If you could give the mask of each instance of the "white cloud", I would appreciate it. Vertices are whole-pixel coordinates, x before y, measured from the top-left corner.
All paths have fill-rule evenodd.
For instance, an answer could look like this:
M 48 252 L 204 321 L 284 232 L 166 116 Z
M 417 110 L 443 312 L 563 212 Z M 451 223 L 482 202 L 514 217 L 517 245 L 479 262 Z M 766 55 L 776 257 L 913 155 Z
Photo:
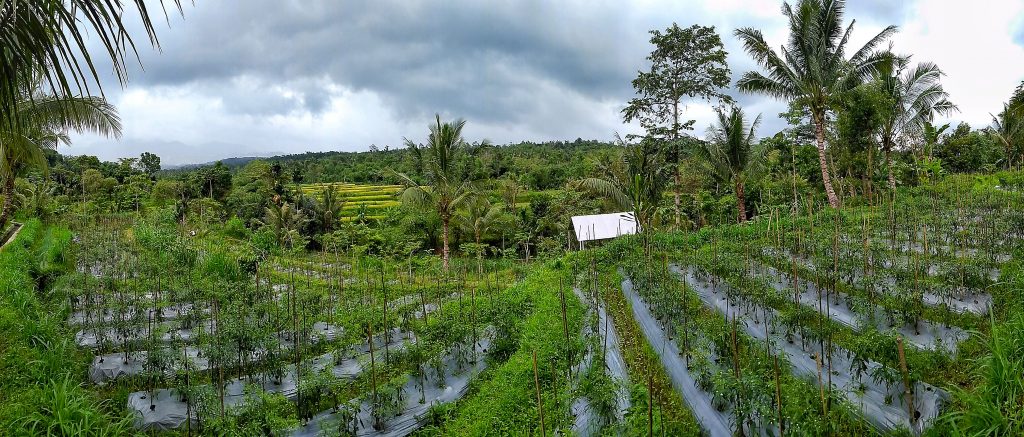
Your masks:
M 953 102 L 959 106 L 961 113 L 952 115 L 949 119 L 966 121 L 974 127 L 986 126 L 990 121 L 989 113 L 997 113 L 1024 76 L 1024 48 L 1014 41 L 1024 6 L 1019 0 L 987 0 L 983 2 L 952 0 L 920 2 L 908 16 L 909 20 L 903 26 L 895 39 L 895 47 L 899 52 L 913 54 L 913 61 L 934 61 L 946 74 L 943 84 Z

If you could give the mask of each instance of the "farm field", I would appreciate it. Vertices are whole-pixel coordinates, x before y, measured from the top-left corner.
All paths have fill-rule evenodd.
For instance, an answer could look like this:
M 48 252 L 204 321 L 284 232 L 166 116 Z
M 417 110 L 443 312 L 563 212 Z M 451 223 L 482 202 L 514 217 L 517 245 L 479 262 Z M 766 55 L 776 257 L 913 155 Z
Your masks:
M 716 228 L 689 235 L 657 235 L 633 245 L 622 245 L 616 258 L 633 260 L 614 268 L 623 275 L 622 288 L 666 372 L 676 372 L 673 383 L 702 427 L 712 435 L 785 429 L 796 434 L 912 433 L 949 433 L 951 412 L 978 400 L 961 390 L 979 382 L 969 372 L 977 355 L 993 341 L 998 321 L 1009 315 L 1019 322 L 1019 263 L 1024 216 L 1015 206 L 1020 195 L 993 188 L 982 189 L 963 180 L 913 191 L 876 207 L 818 211 L 794 218 L 771 214 L 751 225 Z
M 972 360 L 992 339 L 993 321 L 1018 316 L 1019 264 L 1024 212 L 1007 206 L 1020 200 L 1017 192 L 971 186 L 967 178 L 907 191 L 874 207 L 812 211 L 794 217 L 775 211 L 748 225 L 708 228 L 697 233 L 658 233 L 622 238 L 604 246 L 537 263 L 509 260 L 456 258 L 447 276 L 433 256 L 391 259 L 350 254 L 347 248 L 291 255 L 254 256 L 246 248 L 213 235 L 193 237 L 175 224 L 120 215 L 85 218 L 64 229 L 31 223 L 5 252 L 46 247 L 49 304 L 58 306 L 53 329 L 88 380 L 81 389 L 104 401 L 99 408 L 124 418 L 118 429 L 156 434 L 281 433 L 285 435 L 474 435 L 497 429 L 501 434 L 567 432 L 583 435 L 654 430 L 673 435 L 910 433 L 943 433 L 972 395 L 962 389 L 991 383 Z M 924 205 L 945 213 L 910 214 Z
M 359 217 L 366 219 L 380 219 L 384 217 L 384 210 L 399 206 L 398 195 L 402 187 L 398 185 L 377 185 L 342 183 L 316 183 L 299 185 L 296 189 L 305 196 L 321 196 L 324 189 L 334 189 L 345 201 L 340 219 L 344 221 L 350 221 Z
M 403 187 L 399 185 L 385 185 L 357 184 L 337 182 L 335 183 L 321 183 L 301 184 L 296 187 L 297 192 L 303 195 L 321 198 L 325 189 L 334 189 L 345 202 L 342 210 L 341 221 L 351 221 L 360 217 L 364 219 L 378 220 L 385 217 L 384 213 L 387 209 L 401 206 L 399 195 Z M 530 200 L 533 196 L 540 195 L 555 197 L 564 190 L 546 190 L 540 191 L 524 190 L 516 195 L 515 208 L 520 209 L 530 207 Z M 499 198 L 501 193 L 497 190 L 481 190 L 482 193 L 490 197 Z

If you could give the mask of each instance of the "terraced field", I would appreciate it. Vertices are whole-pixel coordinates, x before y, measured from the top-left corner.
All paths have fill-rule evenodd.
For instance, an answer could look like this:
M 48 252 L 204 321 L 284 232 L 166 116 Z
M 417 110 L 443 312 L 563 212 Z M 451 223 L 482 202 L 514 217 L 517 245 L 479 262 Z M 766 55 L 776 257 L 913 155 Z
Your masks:
M 402 187 L 398 185 L 372 185 L 345 183 L 315 183 L 313 184 L 304 184 L 296 187 L 302 194 L 319 197 L 325 188 L 332 187 L 339 192 L 346 201 L 342 211 L 342 221 L 350 221 L 360 217 L 371 220 L 383 218 L 385 209 L 399 206 L 400 202 L 397 197 Z

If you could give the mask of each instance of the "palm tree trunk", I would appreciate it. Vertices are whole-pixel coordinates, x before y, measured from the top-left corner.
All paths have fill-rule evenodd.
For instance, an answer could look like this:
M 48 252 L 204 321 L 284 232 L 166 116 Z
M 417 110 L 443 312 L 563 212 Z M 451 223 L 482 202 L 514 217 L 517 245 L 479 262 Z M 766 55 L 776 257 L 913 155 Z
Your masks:
M 677 142 L 679 134 L 679 102 L 677 99 L 673 105 L 673 143 L 677 143 L 671 147 L 674 149 L 673 170 L 674 188 L 673 186 L 674 203 L 675 229 L 679 230 L 681 225 L 680 200 L 680 190 L 679 155 L 678 151 L 679 145 Z
M 737 201 L 738 213 L 738 223 L 742 223 L 746 221 L 747 216 L 745 206 L 745 197 L 744 186 L 743 181 L 737 178 L 735 184 L 735 189 Z
M 443 268 L 446 274 L 449 269 L 449 225 L 450 217 L 446 214 L 442 214 L 442 235 L 443 243 L 442 252 Z
M 827 165 L 824 134 L 823 117 L 816 116 L 814 119 L 816 140 L 819 158 L 819 163 L 822 173 L 823 183 L 830 206 L 838 209 L 839 205 L 838 199 L 833 188 L 829 170 Z
M 2 193 L 4 197 L 2 212 L 0 212 L 0 228 L 5 227 L 12 213 L 13 206 L 14 186 L 14 175 L 10 175 L 5 178 Z
M 679 212 L 679 193 L 680 189 L 679 184 L 679 163 L 672 166 L 672 178 L 675 185 L 673 188 L 674 204 L 676 216 L 676 230 L 679 230 L 682 225 L 682 221 L 681 216 Z
M 483 275 L 482 259 L 483 251 L 482 247 L 480 244 L 481 238 L 481 234 L 479 229 L 475 229 L 475 239 L 477 254 L 478 274 L 482 279 Z
M 896 187 L 891 159 L 891 154 L 890 150 L 891 146 L 887 146 L 885 149 L 885 158 L 888 175 L 888 183 L 890 190 L 894 190 Z
M 873 204 L 872 201 L 873 188 L 874 164 L 873 162 L 874 158 L 873 151 L 873 147 L 869 146 L 868 148 L 867 167 L 865 174 L 865 184 L 864 188 L 865 194 L 868 199 L 869 204 Z

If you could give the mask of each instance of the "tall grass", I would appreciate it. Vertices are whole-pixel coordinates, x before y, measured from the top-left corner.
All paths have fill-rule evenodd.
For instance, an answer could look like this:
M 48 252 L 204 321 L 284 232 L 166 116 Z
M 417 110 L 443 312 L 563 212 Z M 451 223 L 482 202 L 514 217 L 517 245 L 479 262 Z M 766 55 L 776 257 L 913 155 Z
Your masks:
M 981 379 L 980 384 L 972 389 L 956 389 L 955 394 L 960 407 L 943 418 L 949 429 L 942 431 L 951 435 L 994 436 L 1024 435 L 1024 313 L 1014 311 L 1005 322 L 997 323 L 995 319 L 991 319 L 991 332 L 986 340 L 991 352 L 977 360 L 976 372 Z
M 563 334 L 558 292 L 560 283 L 568 284 L 567 270 L 556 262 L 543 265 L 535 265 L 533 271 L 522 281 L 502 292 L 495 320 L 498 337 L 491 352 L 491 359 L 508 358 L 502 362 L 496 362 L 474 385 L 466 399 L 458 403 L 447 422 L 440 428 L 429 428 L 422 431 L 424 435 L 518 435 L 541 433 L 536 397 L 532 353 L 536 352 L 545 419 L 548 429 L 568 427 L 569 423 L 566 372 L 570 364 L 565 357 L 566 349 Z M 567 320 L 570 332 L 578 332 L 583 321 L 582 307 L 567 287 Z M 574 342 L 572 350 L 578 350 L 582 345 Z
M 76 349 L 71 339 L 73 335 L 62 324 L 67 315 L 67 307 L 62 298 L 46 289 L 62 275 L 67 273 L 73 262 L 66 256 L 72 234 L 65 228 L 46 228 L 37 220 L 28 221 L 15 240 L 0 252 L 0 383 L 0 434 L 51 435 L 122 435 L 130 432 L 131 419 L 127 417 L 113 417 L 96 397 L 82 387 L 88 358 Z
M 36 409 L 27 415 L 16 420 L 16 428 L 29 435 L 89 436 L 110 436 L 127 435 L 132 433 L 132 421 L 130 417 L 112 420 L 102 412 L 102 406 L 87 393 L 80 383 L 74 380 L 71 375 L 65 373 L 57 379 L 51 379 L 42 389 L 33 391 L 39 396 Z

